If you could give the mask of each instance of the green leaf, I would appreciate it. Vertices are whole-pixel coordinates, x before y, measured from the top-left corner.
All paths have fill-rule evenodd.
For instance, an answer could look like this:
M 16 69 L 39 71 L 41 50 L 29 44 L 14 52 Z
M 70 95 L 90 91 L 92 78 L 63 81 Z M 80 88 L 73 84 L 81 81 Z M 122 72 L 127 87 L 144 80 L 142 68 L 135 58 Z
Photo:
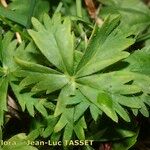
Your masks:
M 36 84 L 32 89 L 33 92 L 42 91 L 47 90 L 46 94 L 47 93 L 48 94 L 55 91 L 60 89 L 65 86 L 68 82 L 68 78 L 67 80 L 66 77 L 62 75 L 63 76 L 59 75 L 44 75 L 46 76 L 43 76 L 41 81 L 38 81 L 40 82 Z M 43 78 L 44 77 L 44 80 Z
M 25 48 L 25 43 L 21 44 L 18 48 L 16 45 L 16 41 L 12 41 L 13 34 L 9 31 L 4 37 L 1 43 L 1 48 L 0 48 L 2 68 L 1 67 L 2 74 L 7 78 L 5 79 L 9 81 L 5 83 L 7 87 L 9 83 L 14 93 L 14 94 L 18 100 L 19 104 L 20 104 L 23 111 L 25 111 L 25 109 L 27 109 L 30 115 L 34 116 L 35 112 L 34 107 L 44 116 L 47 116 L 47 112 L 44 105 L 45 105 L 46 100 L 41 98 L 34 98 L 32 97 L 33 93 L 26 93 L 28 92 L 21 93 L 20 91 L 22 90 L 21 86 L 18 85 L 13 83 L 13 81 L 18 81 L 14 76 L 18 69 L 19 75 L 27 77 L 21 83 L 24 89 L 24 87 L 33 83 L 37 83 L 36 84 L 33 89 L 33 90 L 38 91 L 44 90 L 48 93 L 55 91 L 64 86 L 69 81 L 65 77 L 58 74 L 59 72 L 56 71 L 50 68 L 31 62 L 29 62 L 22 60 L 16 58 L 17 63 L 24 68 L 22 69 L 28 70 L 30 71 L 24 72 L 20 70 L 17 65 L 14 61 L 14 57 L 16 56 L 20 56 L 23 58 L 21 59 L 29 60 L 33 58 L 32 56 L 28 57 L 30 52 L 35 52 L 35 48 L 31 43 Z M 41 83 L 46 85 L 48 86 L 43 89 L 42 85 L 40 90 L 39 88 Z M 50 77 L 52 80 L 47 84 L 47 79 L 48 81 Z M 55 85 L 51 86 L 51 84 L 54 84 L 54 82 L 52 81 L 57 81 L 57 83 L 55 82 Z M 3 107 L 5 111 L 7 107 L 4 107 L 4 103 L 3 102 Z M 4 94 L 7 95 L 7 88 Z M 22 52 L 25 50 L 26 52 L 27 53 Z M 6 99 L 2 99 L 5 100 L 5 104 L 6 103 Z M 54 76 L 54 73 L 58 73 L 56 74 Z M 52 77 L 51 73 L 53 73 Z M 48 91 L 47 87 L 49 87 Z M 41 74 L 44 73 L 45 75 Z M 0 116 L 3 117 L 3 115 Z M 58 79 L 53 79 L 56 78 Z
M 21 87 L 25 87 L 32 84 L 35 84 L 32 89 L 32 92 L 46 91 L 47 95 L 48 94 L 60 89 L 66 85 L 69 81 L 69 80 L 65 75 L 53 74 L 44 73 L 34 72 L 27 72 L 28 76 L 22 80 L 22 82 L 20 84 Z
M 74 130 L 77 136 L 80 140 L 84 140 L 85 138 L 84 129 L 86 129 L 86 125 L 85 121 L 83 117 L 80 119 L 79 120 L 77 123 L 74 123 L 72 119 L 73 119 L 73 108 L 68 109 L 68 108 L 64 110 L 66 112 L 63 112 L 60 118 L 60 119 L 56 125 L 54 129 L 54 132 L 58 132 L 62 130 L 64 127 L 64 133 L 63 138 L 64 142 L 65 140 L 69 140 L 73 137 L 72 136 Z
M 27 141 L 25 140 L 27 140 L 27 136 L 23 133 L 16 135 L 11 138 L 6 142 L 8 142 L 12 143 L 10 147 L 9 143 L 8 145 L 4 145 L 3 148 L 3 150 L 21 150 L 19 149 L 24 150 L 30 150 L 28 149 L 33 150 L 38 150 L 38 149 L 32 146 L 27 145 Z
M 91 105 L 90 106 L 90 112 L 92 116 L 92 117 L 96 122 L 97 120 L 99 115 L 102 115 L 102 112 L 93 104 Z
M 36 17 L 40 19 L 41 19 L 42 15 L 47 12 L 49 11 L 49 2 L 46 0 L 21 0 L 23 1 L 15 0 L 11 0 L 11 1 L 8 6 L 7 9 L 2 6 L 0 8 L 0 12 L 1 16 L 2 16 L 10 20 L 20 24 L 26 27 L 29 27 L 31 24 L 31 17 L 35 16 Z M 43 7 L 40 6 L 42 5 Z
M 64 132 L 63 139 L 68 141 L 69 140 L 72 138 L 73 132 L 73 127 L 69 124 L 67 124 L 64 130 Z
M 76 81 L 80 83 L 81 84 L 85 84 L 93 88 L 95 88 L 101 90 L 107 91 L 112 96 L 113 100 L 118 102 L 123 105 L 130 107 L 136 108 L 140 108 L 139 99 L 134 96 L 132 97 L 127 97 L 122 94 L 128 94 L 128 95 L 140 92 L 142 89 L 139 85 L 133 86 L 135 85 L 127 85 L 125 84 L 135 79 L 135 77 L 136 77 L 134 73 L 121 71 L 119 72 L 115 71 L 117 72 L 105 73 L 97 75 L 93 75 L 86 77 L 81 78 Z
M 139 0 L 128 0 L 130 1 L 122 0 L 98 0 L 104 4 L 105 4 L 105 7 L 102 7 L 100 14 L 103 17 L 105 17 L 111 14 L 113 15 L 120 14 L 122 18 L 121 20 L 121 24 L 122 28 L 125 28 L 127 26 L 134 28 L 136 34 L 140 33 L 146 29 L 150 23 L 149 21 L 150 15 L 150 11 L 148 7 L 143 1 Z
M 126 38 L 129 36 L 127 33 L 121 31 L 120 30 L 115 28 L 118 26 L 119 22 L 119 17 L 117 17 L 111 21 L 110 22 L 110 18 L 107 19 L 101 28 L 95 29 L 95 31 L 93 34 L 92 38 L 91 38 L 86 51 L 81 60 L 77 68 L 77 76 L 80 77 L 92 74 L 93 73 L 97 72 L 121 60 L 129 56 L 129 53 L 123 51 L 127 48 L 134 43 L 134 39 L 130 38 Z
M 85 112 L 90 105 L 87 101 L 88 100 L 83 100 L 83 102 L 82 102 L 75 107 L 74 117 L 74 121 L 77 121 L 80 117 L 84 115 Z
M 4 38 L 2 40 L 1 49 L 0 54 L 1 52 L 1 61 L 3 65 L 3 67 L 7 68 L 10 67 L 8 68 L 12 70 L 16 67 L 13 66 L 15 66 L 13 60 L 13 56 L 14 56 L 17 43 L 14 39 L 14 41 L 12 41 L 13 36 L 14 36 L 12 32 L 7 32 L 4 36 Z
M 113 120 L 117 122 L 118 122 L 118 118 L 113 107 L 113 102 L 110 96 L 107 94 L 103 92 L 102 92 L 98 94 L 97 101 L 101 110 L 107 114 L 105 115 L 107 115 Z
M 135 96 L 129 97 L 124 96 L 120 95 L 113 95 L 113 97 L 116 101 L 117 102 L 122 105 L 125 106 L 132 108 L 141 108 L 140 102 L 139 101 L 139 97 L 137 96 L 136 98 Z
M 56 108 L 54 114 L 55 118 L 56 117 L 63 113 L 65 108 L 66 108 L 66 101 L 68 101 L 68 99 L 69 99 L 72 92 L 72 90 L 70 86 L 68 85 L 64 86 L 64 87 L 61 91 L 58 98 Z
M 36 115 L 35 114 L 34 106 L 43 116 L 47 116 L 48 115 L 46 110 L 44 106 L 44 103 L 47 101 L 44 99 L 38 98 L 34 98 L 32 97 L 32 93 L 20 93 L 21 89 L 19 86 L 13 83 L 11 83 L 11 86 L 14 93 L 18 100 L 19 104 L 20 104 L 23 111 L 25 111 L 25 109 L 27 109 L 30 115 L 32 116 Z
M 82 93 L 78 90 L 76 90 L 76 92 L 74 96 L 68 97 L 66 104 L 66 106 L 72 105 L 76 105 L 73 107 L 75 107 L 74 114 L 74 121 L 76 122 L 79 118 L 83 116 L 86 110 L 87 110 L 90 105 L 90 104 L 84 95 L 82 95 Z
M 5 9 L 4 7 L 0 6 L 0 12 L 1 16 L 3 16 L 7 18 L 20 24 L 26 26 L 27 21 L 26 23 L 27 19 L 25 16 L 25 19 L 21 19 L 24 17 L 22 14 L 17 14 L 14 12 L 10 10 Z
M 83 116 L 76 124 L 74 127 L 74 131 L 79 139 L 81 140 L 85 140 L 86 136 L 85 138 L 85 135 L 84 129 L 87 129 L 87 125 L 85 121 L 85 119 Z
M 99 75 L 93 75 L 86 77 L 81 78 L 76 81 L 79 82 L 79 83 L 84 85 L 84 84 L 89 86 L 93 88 L 90 88 L 86 86 L 86 90 L 82 88 L 81 90 L 84 95 L 89 99 L 97 106 L 96 102 L 93 100 L 97 99 L 96 96 L 99 92 L 103 91 L 108 92 L 111 97 L 109 102 L 111 102 L 107 104 L 110 104 L 108 108 L 107 107 L 105 108 L 109 110 L 108 111 L 112 111 L 111 113 L 109 112 L 109 116 L 110 115 L 114 114 L 116 117 L 115 112 L 116 112 L 124 119 L 129 122 L 129 118 L 126 112 L 126 110 L 119 105 L 121 105 L 133 108 L 141 108 L 141 107 L 138 96 L 134 96 L 130 97 L 122 94 L 128 94 L 128 95 L 140 92 L 143 90 L 137 85 L 124 85 L 130 81 L 134 80 L 135 76 L 130 72 L 114 72 L 110 73 L 107 73 Z M 99 107 L 102 111 L 106 113 L 107 110 L 105 110 L 99 106 Z M 97 117 L 98 115 L 98 111 L 95 110 L 96 113 L 97 111 Z M 111 107 L 111 103 L 113 103 L 112 105 Z M 108 112 L 107 111 L 107 113 L 108 116 Z M 93 90 L 93 94 L 92 92 Z
M 28 140 L 33 141 L 39 137 L 40 136 L 42 132 L 42 128 L 38 127 L 40 128 L 36 127 L 38 128 L 33 130 L 28 134 L 27 138 Z
M 97 108 L 101 109 L 98 111 L 101 112 L 101 111 L 100 110 L 101 110 L 107 115 L 113 120 L 116 122 L 118 121 L 118 118 L 113 108 L 113 103 L 110 97 L 106 94 L 93 88 L 88 87 L 84 86 L 80 86 L 82 87 L 79 87 L 84 96 L 88 98 L 86 99 L 88 99 L 90 103 L 94 104 Z
M 7 93 L 8 83 L 7 78 L 3 77 L 5 78 L 1 78 L 0 81 L 0 92 L 1 90 L 0 99 L 0 108 L 1 106 L 0 113 L 0 126 L 2 126 L 4 122 L 4 114 L 6 110 L 7 112 Z
M 129 64 L 129 66 L 125 69 L 134 72 L 135 79 L 135 84 L 136 84 L 140 87 L 141 87 L 143 94 L 138 97 L 140 99 L 138 100 L 141 107 L 139 110 L 145 117 L 149 117 L 149 112 L 147 106 L 144 104 L 148 104 L 149 106 L 149 102 L 150 96 L 149 97 L 150 89 L 150 72 L 149 68 L 150 60 L 150 50 L 149 46 L 147 46 L 140 50 L 136 51 L 129 56 L 126 60 Z
M 150 62 L 150 50 L 149 46 L 147 52 L 146 50 L 147 48 L 145 47 L 144 49 L 136 51 L 127 58 L 126 61 L 130 64 L 128 68 L 130 70 L 133 72 L 136 72 L 148 75 L 150 74 L 150 70 L 149 66 Z
M 54 132 L 58 132 L 62 130 L 64 127 L 64 133 L 63 140 L 70 140 L 72 136 L 74 130 L 79 139 L 85 139 L 84 130 L 86 128 L 86 124 L 84 119 L 83 118 L 83 117 L 79 119 L 78 120 L 77 122 L 73 121 L 76 120 L 74 116 L 78 115 L 75 112 L 75 111 L 74 107 L 66 107 L 65 100 L 69 98 L 70 98 L 70 96 L 69 91 L 71 90 L 69 86 L 65 86 L 67 87 L 64 87 L 59 96 L 58 102 L 56 108 L 54 115 L 57 116 L 61 114 L 60 118 L 56 125 L 54 129 Z M 78 132 L 77 130 L 78 128 Z
M 114 102 L 113 107 L 114 105 L 114 110 L 119 114 L 117 115 L 121 115 L 119 116 L 125 120 L 125 121 L 130 122 L 129 113 L 128 115 L 127 111 L 122 108 L 122 106 L 121 106 L 116 102 Z
M 73 110 L 71 107 L 70 109 L 66 109 L 64 113 L 63 111 L 63 113 L 60 118 L 60 119 L 56 125 L 54 129 L 55 132 L 58 132 L 62 130 L 67 124 L 68 123 L 70 123 L 68 122 L 72 123 L 73 114 Z
M 16 63 L 20 66 L 21 66 L 23 70 L 28 70 L 34 72 L 45 73 L 49 74 L 47 73 L 52 73 L 57 74 L 58 73 L 59 74 L 59 72 L 57 72 L 57 71 L 52 69 L 45 66 L 40 65 L 38 64 L 25 61 L 21 60 L 22 59 L 15 58 Z
M 58 118 L 53 116 L 48 116 L 47 121 L 47 127 L 46 128 L 42 134 L 43 137 L 46 138 L 50 136 L 54 131 L 54 128 L 57 122 L 58 122 Z
M 47 59 L 54 65 L 59 69 L 64 72 L 70 74 L 70 75 L 73 74 L 73 52 L 74 48 L 73 44 L 74 44 L 73 40 L 73 36 L 71 33 L 71 23 L 68 17 L 63 22 L 63 23 L 55 21 L 53 25 L 52 23 L 52 26 L 50 21 L 49 25 L 51 28 L 51 30 L 46 29 L 45 25 L 42 25 L 39 21 L 34 18 L 33 17 L 32 22 L 34 26 L 37 31 L 29 30 L 29 33 L 40 50 Z M 46 21 L 48 21 L 47 18 Z M 53 17 L 52 20 L 53 22 Z
M 113 150 L 119 150 L 117 149 L 125 150 L 129 150 L 133 145 L 134 147 L 134 145 L 137 141 L 138 133 L 139 132 L 135 133 L 135 135 L 131 137 L 126 138 L 120 141 L 113 143 L 113 147 L 112 145 Z
M 43 15 L 43 23 L 34 18 L 32 20 L 34 29 L 28 31 L 29 33 L 35 43 L 29 49 L 24 46 L 17 48 L 15 56 L 15 60 L 19 66 L 13 73 L 18 77 L 16 80 L 21 80 L 17 90 L 15 87 L 14 93 L 18 100 L 22 108 L 27 109 L 32 116 L 35 112 L 34 107 L 41 113 L 42 113 L 46 120 L 44 125 L 45 129 L 41 135 L 46 138 L 49 137 L 53 140 L 69 140 L 74 137 L 81 139 L 85 139 L 89 138 L 87 134 L 90 131 L 94 130 L 95 133 L 91 136 L 91 139 L 105 141 L 112 140 L 114 141 L 134 136 L 133 130 L 130 130 L 123 127 L 114 131 L 114 127 L 121 122 L 125 123 L 124 121 L 133 123 L 130 117 L 133 109 L 137 111 L 136 116 L 140 112 L 145 116 L 149 115 L 146 104 L 149 104 L 150 84 L 150 80 L 148 72 L 144 66 L 145 63 L 148 68 L 149 61 L 147 50 L 143 54 L 137 55 L 135 52 L 130 55 L 128 47 L 135 42 L 133 29 L 126 28 L 122 29 L 120 22 L 120 17 L 115 17 L 111 16 L 106 20 L 101 28 L 95 27 L 91 37 L 90 37 L 86 51 L 83 53 L 74 49 L 74 34 L 72 33 L 71 22 L 69 18 L 67 17 L 62 18 L 60 14 L 54 14 L 51 19 L 48 15 Z M 50 101 L 49 105 L 45 99 L 31 97 L 34 94 L 42 96 L 47 96 Z M 51 116 L 47 118 L 47 111 L 45 111 L 45 107 L 52 110 L 48 112 Z M 137 68 L 135 71 L 134 66 L 138 66 L 142 63 L 142 69 Z M 19 91 L 22 89 L 31 92 L 23 93 Z M 112 136 L 106 136 L 111 130 Z M 29 53 L 33 55 L 28 59 L 27 57 Z M 37 55 L 41 56 L 41 59 L 36 58 Z M 104 123 L 109 120 L 109 125 Z M 99 127 L 94 128 L 95 123 Z M 110 123 L 114 125 L 109 128 Z

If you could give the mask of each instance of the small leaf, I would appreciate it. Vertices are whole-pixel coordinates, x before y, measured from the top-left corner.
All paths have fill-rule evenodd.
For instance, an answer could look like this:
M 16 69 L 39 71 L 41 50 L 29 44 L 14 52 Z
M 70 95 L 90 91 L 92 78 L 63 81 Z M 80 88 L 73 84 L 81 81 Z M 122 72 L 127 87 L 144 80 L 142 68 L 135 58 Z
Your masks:
M 85 112 L 90 105 L 90 104 L 86 102 L 88 100 L 84 101 L 80 103 L 76 106 L 75 107 L 74 117 L 74 121 L 77 121 L 80 117 L 84 115 Z
M 53 116 L 48 116 L 47 121 L 47 127 L 46 128 L 42 134 L 43 137 L 46 138 L 48 137 L 53 133 L 55 125 L 57 124 L 58 120 L 58 118 Z
M 69 141 L 72 137 L 73 131 L 73 127 L 68 124 L 67 124 L 64 131 L 63 140 L 66 141 L 66 140 Z
M 93 119 L 96 121 L 97 121 L 99 115 L 102 115 L 102 113 L 99 108 L 98 108 L 94 105 L 92 104 L 90 107 L 90 111 Z
M 111 97 L 107 94 L 103 92 L 101 93 L 99 93 L 97 99 L 98 105 L 101 110 L 113 120 L 116 122 L 118 122 L 118 118 L 113 107 L 113 103 Z
M 56 72 L 58 71 L 52 69 L 45 66 L 44 66 L 37 64 L 29 62 L 27 62 L 17 58 L 15 58 L 16 63 L 20 66 L 23 68 L 21 69 L 28 70 L 33 72 L 46 73 L 50 73 L 59 74 L 59 72 Z
M 124 119 L 125 121 L 130 122 L 129 114 L 125 111 L 127 110 L 125 110 L 116 102 L 114 102 L 114 105 L 113 103 L 115 111 L 120 115 L 120 117 Z
M 85 119 L 83 116 L 76 124 L 74 127 L 74 131 L 79 139 L 81 140 L 85 140 L 85 134 L 84 129 L 87 129 L 87 125 L 86 124 Z

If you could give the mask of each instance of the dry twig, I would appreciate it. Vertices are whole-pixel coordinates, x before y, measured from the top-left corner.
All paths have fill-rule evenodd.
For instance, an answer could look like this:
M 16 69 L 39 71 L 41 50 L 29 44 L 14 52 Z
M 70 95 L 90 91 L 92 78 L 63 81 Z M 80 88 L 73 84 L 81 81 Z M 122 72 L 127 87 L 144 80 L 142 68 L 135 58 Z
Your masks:
M 15 117 L 20 119 L 19 112 L 18 114 L 19 109 L 15 101 L 13 100 L 15 99 L 11 99 L 13 98 L 8 95 L 8 113 L 7 117 L 12 118 L 10 117 Z
M 0 0 L 0 2 L 5 8 L 9 6 L 8 5 L 6 1 L 7 0 Z
M 97 9 L 93 0 L 84 0 L 89 14 L 91 18 L 95 20 L 98 25 L 102 25 L 103 23 L 102 19 L 98 17 L 98 14 L 100 10 L 100 7 Z
M 20 35 L 19 32 L 16 32 L 16 35 L 17 41 L 20 45 L 22 42 L 22 40 Z

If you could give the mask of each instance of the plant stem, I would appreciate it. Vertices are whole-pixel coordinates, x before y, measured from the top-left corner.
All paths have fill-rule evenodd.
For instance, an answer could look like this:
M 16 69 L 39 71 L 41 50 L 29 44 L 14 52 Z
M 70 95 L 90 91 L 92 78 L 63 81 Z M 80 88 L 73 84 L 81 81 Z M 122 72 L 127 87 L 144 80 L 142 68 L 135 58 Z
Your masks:
M 82 18 L 82 4 L 81 0 L 76 0 L 76 6 L 77 16 Z
M 76 0 L 76 7 L 77 17 L 78 17 L 82 18 L 82 0 Z M 85 40 L 85 50 L 87 46 L 87 38 L 86 34 L 83 29 L 83 26 L 80 22 L 78 25 L 78 31 L 79 31 L 82 38 L 83 39 Z
M 83 18 L 82 17 L 82 5 L 81 0 L 76 0 L 76 5 L 77 17 Z M 81 36 L 84 35 L 83 27 L 81 23 L 79 23 L 78 28 L 80 32 Z

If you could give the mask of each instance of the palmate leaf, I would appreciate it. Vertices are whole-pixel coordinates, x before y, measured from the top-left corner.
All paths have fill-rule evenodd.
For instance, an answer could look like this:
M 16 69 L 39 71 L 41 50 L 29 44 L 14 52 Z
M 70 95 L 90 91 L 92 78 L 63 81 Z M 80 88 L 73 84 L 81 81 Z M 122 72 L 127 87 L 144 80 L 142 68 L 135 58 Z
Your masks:
M 141 86 L 143 93 L 139 98 L 141 107 L 139 110 L 144 116 L 149 117 L 149 112 L 147 106 L 147 105 L 150 106 L 150 74 L 149 66 L 150 64 L 150 48 L 148 47 L 146 47 L 141 50 L 136 51 L 125 60 L 130 64 L 127 69 L 133 72 L 134 72 L 135 76 L 136 76 L 135 81 L 139 86 Z M 134 113 L 137 114 L 138 110 L 135 110 L 134 109 Z
M 4 112 L 7 111 L 7 95 L 8 85 L 10 80 L 8 75 L 9 69 L 8 71 L 8 66 L 6 65 L 10 65 L 10 66 L 12 70 L 14 69 L 12 64 L 8 61 L 10 59 L 11 62 L 12 59 L 10 57 L 10 54 L 11 56 L 16 45 L 16 42 L 15 41 L 11 43 L 8 46 L 7 42 L 10 42 L 12 38 L 12 34 L 11 33 L 7 33 L 3 39 L 3 40 L 0 41 L 0 56 L 1 56 L 0 60 L 2 65 L 1 66 L 0 86 L 1 91 L 0 102 L 1 106 L 0 113 L 0 126 L 2 126 L 4 122 Z M 8 53 L 9 52 L 11 53 Z
M 5 34 L 3 38 L 0 42 L 0 58 L 1 64 L 0 71 L 1 69 L 0 80 L 0 87 L 1 91 L 0 100 L 1 107 L 0 112 L 0 126 L 2 126 L 4 122 L 4 114 L 7 110 L 7 97 L 9 93 L 9 89 L 8 86 L 10 86 L 10 87 L 14 93 L 14 94 L 18 100 L 18 101 L 21 106 L 23 111 L 24 111 L 26 107 L 27 109 L 32 116 L 34 116 L 35 112 L 35 107 L 43 116 L 47 116 L 47 112 L 45 107 L 43 106 L 47 103 L 46 99 L 43 99 L 33 98 L 31 93 L 20 93 L 21 89 L 18 85 L 14 83 L 14 81 L 18 81 L 15 77 L 15 72 L 19 69 L 18 65 L 14 62 L 14 57 L 16 56 L 20 56 L 20 55 L 25 58 L 24 59 L 28 57 L 29 61 L 31 58 L 31 56 L 30 55 L 25 53 L 24 50 L 26 51 L 29 51 L 31 47 L 33 48 L 33 46 L 31 46 L 31 44 L 25 49 L 24 49 L 25 45 L 24 43 L 18 47 L 17 46 L 17 42 L 16 40 L 12 40 L 14 35 L 13 33 L 9 32 Z
M 137 34 L 140 33 L 145 30 L 146 26 L 147 28 L 150 23 L 149 20 L 150 16 L 150 12 L 149 8 L 145 5 L 143 1 L 139 0 L 127 0 L 129 1 L 123 0 L 99 0 L 103 5 L 104 3 L 104 7 L 102 7 L 100 14 L 103 17 L 105 17 L 109 15 L 110 14 L 116 15 L 117 14 L 121 14 L 122 18 L 121 21 L 121 25 L 124 29 L 126 27 L 124 26 L 129 26 L 134 28 L 134 29 Z
M 114 19 L 113 19 L 110 25 L 110 18 L 107 19 L 103 27 L 97 29 L 98 31 L 94 33 L 93 34 L 93 38 L 91 39 L 86 51 L 79 64 L 76 73 L 78 77 L 80 77 L 94 73 L 99 71 L 109 66 L 110 65 L 115 63 L 129 56 L 129 53 L 124 51 L 125 49 L 134 43 L 134 39 L 130 38 L 126 38 L 129 36 L 129 33 L 125 32 L 118 31 L 118 28 L 116 29 L 119 23 L 119 19 L 118 17 Z
M 118 116 L 117 118 L 116 111 L 124 120 L 129 121 L 130 121 L 128 114 L 119 104 L 118 102 L 114 101 L 113 100 L 110 96 L 110 95 L 105 93 L 103 92 L 105 91 L 101 92 L 96 89 L 84 87 L 84 89 L 82 86 L 81 91 L 86 97 L 91 101 L 92 105 L 90 105 L 90 110 L 95 113 L 93 114 L 97 116 L 96 117 L 96 119 L 93 115 L 91 112 L 92 116 L 96 121 L 98 116 L 98 115 L 102 113 L 101 111 L 105 112 L 109 117 L 113 120 L 117 122 L 118 120 Z M 86 91 L 91 91 L 87 93 Z M 95 98 L 92 96 L 95 95 Z
M 44 25 L 41 24 L 37 19 L 33 18 L 32 21 L 32 22 L 34 26 L 37 31 L 29 30 L 29 33 L 41 51 L 46 58 L 54 65 L 59 69 L 62 71 L 67 73 L 71 75 L 73 74 L 73 52 L 74 48 L 73 43 L 73 36 L 71 33 L 71 23 L 69 19 L 70 18 L 66 18 L 62 24 L 60 15 L 54 15 L 52 20 L 49 19 L 47 15 L 45 15 L 43 19 Z
M 24 93 L 20 94 L 20 90 L 21 88 L 19 86 L 12 83 L 10 84 L 15 95 L 18 101 L 21 106 L 21 107 L 24 112 L 26 108 L 27 110 L 31 116 L 34 116 L 35 115 L 35 111 L 34 106 L 45 118 L 48 115 L 46 110 L 44 106 L 44 104 L 46 101 L 46 99 L 42 98 L 44 99 L 40 98 L 33 98 L 31 93 Z
M 26 77 L 21 81 L 20 85 L 22 88 L 34 84 L 36 85 L 32 88 L 32 92 L 46 91 L 47 95 L 48 94 L 55 91 L 60 89 L 65 86 L 68 82 L 69 79 L 64 75 L 59 72 L 52 69 L 38 64 L 26 62 L 21 60 L 17 58 L 16 57 L 16 61 L 24 70 L 28 70 L 26 69 L 30 70 L 26 72 L 24 71 L 20 71 L 15 74 L 19 77 Z M 26 76 L 27 74 L 27 78 Z
M 140 92 L 141 90 L 140 86 L 136 85 L 126 85 L 129 81 L 134 80 L 134 76 L 132 73 L 128 72 L 122 72 L 124 71 L 117 72 L 116 70 L 116 72 L 100 74 L 98 75 L 93 75 L 81 78 L 76 81 L 80 83 L 80 84 L 87 85 L 83 87 L 80 87 L 81 92 L 89 99 L 93 102 L 110 117 L 115 121 L 119 120 L 118 119 L 115 112 L 117 112 L 124 120 L 128 121 L 130 120 L 128 116 L 128 113 L 119 105 L 126 106 L 132 108 L 138 108 L 142 107 L 140 105 L 139 98 L 137 97 L 128 97 L 123 94 L 132 94 Z M 97 104 L 98 100 L 100 104 L 100 105 Z M 107 94 L 106 92 L 107 90 Z
M 34 29 L 28 31 L 38 48 L 49 62 L 49 64 L 53 68 L 40 64 L 35 64 L 32 62 L 27 62 L 19 57 L 15 59 L 23 71 L 19 74 L 24 78 L 19 85 L 23 87 L 31 86 L 33 93 L 43 91 L 49 94 L 56 91 L 61 91 L 56 101 L 57 101 L 53 117 L 59 118 L 51 135 L 56 134 L 60 134 L 61 130 L 64 134 L 63 139 L 70 139 L 74 131 L 79 139 L 85 139 L 84 130 L 86 127 L 86 123 L 84 119 L 86 113 L 85 112 L 90 110 L 91 116 L 96 121 L 101 114 L 105 114 L 114 121 L 118 122 L 119 118 L 118 115 L 123 119 L 128 122 L 130 121 L 129 113 L 127 108 L 132 109 L 141 109 L 141 101 L 138 97 L 149 92 L 149 88 L 144 84 L 148 85 L 149 77 L 144 78 L 146 75 L 136 73 L 129 69 L 121 69 L 105 71 L 105 69 L 119 62 L 122 63 L 122 60 L 126 58 L 130 55 L 126 50 L 129 46 L 133 44 L 135 40 L 132 37 L 133 33 L 132 30 L 128 29 L 129 32 L 120 29 L 120 21 L 119 17 L 112 18 L 110 17 L 106 20 L 101 28 L 96 27 L 94 30 L 89 42 L 87 49 L 84 54 L 79 56 L 74 48 L 73 34 L 71 32 L 71 25 L 69 17 L 62 19 L 61 14 L 56 14 L 51 18 L 46 15 L 43 18 L 43 24 L 36 19 L 33 19 L 33 23 Z

